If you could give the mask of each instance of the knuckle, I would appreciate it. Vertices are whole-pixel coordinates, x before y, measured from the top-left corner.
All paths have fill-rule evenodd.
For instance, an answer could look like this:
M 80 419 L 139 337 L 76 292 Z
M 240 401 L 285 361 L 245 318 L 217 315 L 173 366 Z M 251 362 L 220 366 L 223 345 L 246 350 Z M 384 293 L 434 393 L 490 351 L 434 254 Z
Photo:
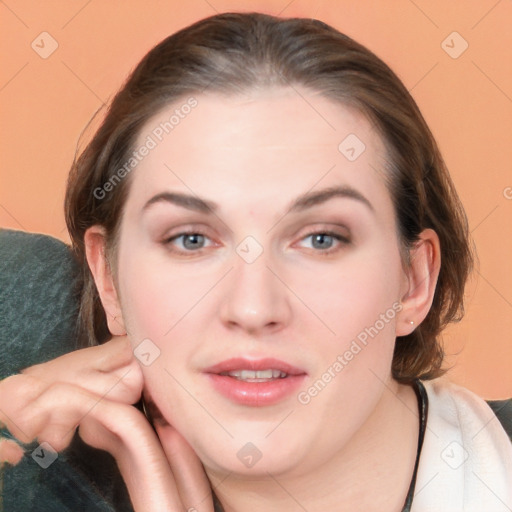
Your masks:
M 119 343 L 117 355 L 119 359 L 119 362 L 125 365 L 129 365 L 130 363 L 134 361 L 134 357 L 133 350 L 131 344 L 128 339 L 124 339 Z
M 20 371 L 20 374 L 25 375 L 33 376 L 38 375 L 41 371 L 43 364 L 36 364 L 29 367 L 25 368 Z
M 23 375 L 19 374 L 15 374 L 5 378 L 0 382 L 0 386 L 2 393 L 0 396 L 7 396 L 7 394 L 12 392 L 21 390 L 24 386 L 27 380 Z
M 54 428 L 46 430 L 38 436 L 39 443 L 46 442 L 57 452 L 59 452 L 67 448 L 74 434 L 75 430 L 73 427 L 69 428 L 62 426 L 64 427 L 58 428 Z
M 22 374 L 18 374 L 5 378 L 0 383 L 0 405 L 17 403 L 15 404 L 21 404 L 31 400 L 39 394 L 43 385 L 40 380 L 30 375 Z
M 31 443 L 37 436 L 37 424 L 30 411 L 22 410 L 12 421 L 7 422 L 7 427 L 10 433 L 17 439 L 23 443 Z
M 79 425 L 78 432 L 83 441 L 91 446 L 108 451 L 115 457 L 119 448 L 122 444 L 120 437 L 114 432 L 110 430 L 109 426 L 100 421 L 99 419 L 88 415 Z
M 57 398 L 65 399 L 69 397 L 70 394 L 76 394 L 77 392 L 76 388 L 72 384 L 58 381 L 49 384 L 47 390 L 47 394 Z
M 92 399 L 91 395 L 85 390 L 77 386 L 68 383 L 58 382 L 52 382 L 45 390 L 35 401 L 34 406 L 40 415 L 45 414 L 54 418 L 68 416 L 74 413 L 86 411 L 91 405 Z

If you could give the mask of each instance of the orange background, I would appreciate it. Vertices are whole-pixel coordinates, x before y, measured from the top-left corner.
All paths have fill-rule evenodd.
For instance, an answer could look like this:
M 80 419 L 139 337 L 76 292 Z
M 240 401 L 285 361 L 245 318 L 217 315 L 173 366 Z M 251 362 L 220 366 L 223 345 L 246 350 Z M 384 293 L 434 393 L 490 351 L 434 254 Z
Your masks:
M 6 0 L 0 3 L 1 42 L 0 103 L 3 120 L 0 136 L 1 169 L 0 226 L 46 233 L 67 241 L 62 205 L 67 175 L 79 135 L 95 111 L 110 99 L 130 70 L 151 47 L 172 32 L 215 12 L 255 10 L 277 15 L 315 17 L 330 24 L 372 49 L 396 71 L 417 101 L 440 146 L 467 212 L 481 263 L 467 291 L 467 313 L 463 322 L 448 329 L 445 337 L 452 379 L 487 398 L 512 397 L 512 29 L 512 2 L 507 0 L 454 1 L 400 0 L 387 1 L 329 0 L 231 0 L 198 0 L 182 1 L 50 1 L 41 2 Z M 50 48 L 51 41 L 40 33 L 47 31 L 59 46 L 47 59 L 38 54 Z M 456 59 L 449 55 L 459 53 L 466 41 L 469 47 Z

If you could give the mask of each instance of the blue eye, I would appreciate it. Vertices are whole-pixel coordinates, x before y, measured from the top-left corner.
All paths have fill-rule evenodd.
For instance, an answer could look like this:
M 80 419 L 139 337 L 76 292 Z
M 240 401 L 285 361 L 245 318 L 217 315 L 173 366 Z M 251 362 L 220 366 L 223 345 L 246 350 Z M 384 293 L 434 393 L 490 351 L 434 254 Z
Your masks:
M 165 245 L 174 245 L 181 239 L 182 243 L 178 245 L 177 251 L 188 252 L 194 252 L 201 249 L 205 248 L 205 244 L 206 240 L 210 240 L 206 236 L 200 233 L 196 232 L 183 232 L 164 241 Z
M 317 233 L 319 234 L 310 235 L 312 238 L 312 244 L 315 248 L 324 250 L 331 248 L 334 242 L 334 236 L 322 233 Z
M 202 248 L 204 244 L 205 240 L 204 236 L 200 234 L 185 234 L 179 238 L 183 237 L 183 244 L 186 249 L 192 249 Z
M 312 248 L 318 252 L 328 254 L 337 250 L 336 245 L 347 245 L 351 242 L 347 237 L 337 233 L 333 232 L 325 232 L 321 231 L 312 233 L 306 236 L 301 240 L 311 239 L 311 244 Z

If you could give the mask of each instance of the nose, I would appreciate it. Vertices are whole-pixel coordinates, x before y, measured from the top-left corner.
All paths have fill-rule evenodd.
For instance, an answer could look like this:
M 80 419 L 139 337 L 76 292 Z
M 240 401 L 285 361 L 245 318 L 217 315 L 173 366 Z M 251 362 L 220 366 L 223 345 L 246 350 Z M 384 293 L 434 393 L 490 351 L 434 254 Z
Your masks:
M 220 315 L 222 323 L 231 330 L 238 329 L 254 336 L 268 334 L 278 331 L 289 323 L 291 316 L 291 310 L 289 300 L 289 291 L 278 274 L 269 263 L 265 251 L 254 261 L 249 264 L 235 253 L 234 267 L 227 277 L 220 308 Z

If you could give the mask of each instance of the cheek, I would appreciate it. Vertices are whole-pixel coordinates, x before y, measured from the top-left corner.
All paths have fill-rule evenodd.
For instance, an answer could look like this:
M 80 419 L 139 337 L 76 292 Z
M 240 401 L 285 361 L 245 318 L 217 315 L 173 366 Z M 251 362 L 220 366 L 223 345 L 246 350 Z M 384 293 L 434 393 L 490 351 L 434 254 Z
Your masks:
M 298 273 L 293 288 L 297 295 L 301 298 L 312 314 L 304 310 L 304 316 L 311 326 L 316 319 L 318 330 L 317 339 L 324 339 L 331 348 L 334 343 L 340 348 L 376 323 L 379 330 L 387 330 L 394 325 L 394 319 L 399 308 L 401 266 L 398 252 L 384 245 L 372 250 L 359 251 L 347 256 L 341 265 L 324 268 L 317 272 L 308 274 Z M 385 315 L 385 325 L 382 325 L 382 315 Z
M 151 354 L 149 364 L 140 358 L 145 384 L 145 394 L 151 397 L 166 419 L 173 424 L 181 425 L 177 418 L 181 417 L 188 418 L 196 414 L 200 415 L 201 411 L 194 408 L 196 404 L 185 390 L 193 389 L 189 383 L 191 372 L 191 359 L 204 337 L 200 333 L 202 326 L 199 316 L 204 315 L 204 304 L 200 300 L 211 286 L 210 279 L 195 278 L 189 273 L 180 272 L 146 251 L 144 256 L 134 252 L 119 262 L 120 292 L 124 320 L 135 354 L 143 351 L 137 347 L 145 347 L 143 352 Z
M 205 341 L 205 332 L 210 324 L 205 319 L 215 315 L 216 308 L 211 303 L 211 297 L 208 293 L 213 287 L 218 279 L 216 274 L 211 271 L 189 269 L 185 271 L 178 265 L 169 263 L 168 259 L 158 251 L 132 247 L 119 257 L 119 277 L 121 302 L 124 320 L 129 337 L 137 355 L 137 346 L 149 347 L 151 353 L 157 354 L 157 358 L 148 366 L 142 365 L 147 389 L 157 402 L 161 402 L 164 397 L 170 409 L 183 390 L 177 383 L 189 378 L 192 370 L 192 358 Z
M 172 336 L 174 332 L 179 328 L 181 321 L 189 315 L 211 287 L 212 277 L 202 276 L 198 273 L 180 271 L 179 266 L 170 266 L 164 258 L 151 256 L 148 250 L 145 256 L 135 253 L 121 261 L 119 267 L 121 301 L 125 323 L 132 341 L 149 337 L 156 340 L 164 340 Z
M 316 361 L 314 373 L 297 396 L 297 418 L 302 418 L 301 423 L 305 437 L 315 438 L 320 460 L 331 452 L 333 443 L 342 446 L 360 428 L 374 409 L 385 389 L 385 384 L 390 376 L 395 340 L 395 319 L 400 310 L 398 278 L 401 274 L 400 260 L 391 250 L 387 258 L 369 251 L 359 255 L 342 270 L 333 272 L 317 281 L 309 296 L 318 314 L 335 334 L 320 326 L 315 341 L 308 349 Z M 291 434 L 283 429 L 279 442 L 286 443 L 286 436 Z
M 315 343 L 308 348 L 316 359 L 315 372 L 299 401 L 302 405 L 311 404 L 312 409 L 332 411 L 330 417 L 336 421 L 343 420 L 344 411 L 359 411 L 362 419 L 382 391 L 382 382 L 389 378 L 395 341 L 395 321 L 401 309 L 399 281 L 401 274 L 401 265 L 398 253 L 391 246 L 386 255 L 386 246 L 380 246 L 378 258 L 377 249 L 358 253 L 353 259 L 347 258 L 345 267 L 320 277 L 313 286 L 308 286 L 307 282 L 302 283 L 303 291 L 308 290 L 309 305 L 323 322 L 323 327 L 317 320 L 317 333 Z

